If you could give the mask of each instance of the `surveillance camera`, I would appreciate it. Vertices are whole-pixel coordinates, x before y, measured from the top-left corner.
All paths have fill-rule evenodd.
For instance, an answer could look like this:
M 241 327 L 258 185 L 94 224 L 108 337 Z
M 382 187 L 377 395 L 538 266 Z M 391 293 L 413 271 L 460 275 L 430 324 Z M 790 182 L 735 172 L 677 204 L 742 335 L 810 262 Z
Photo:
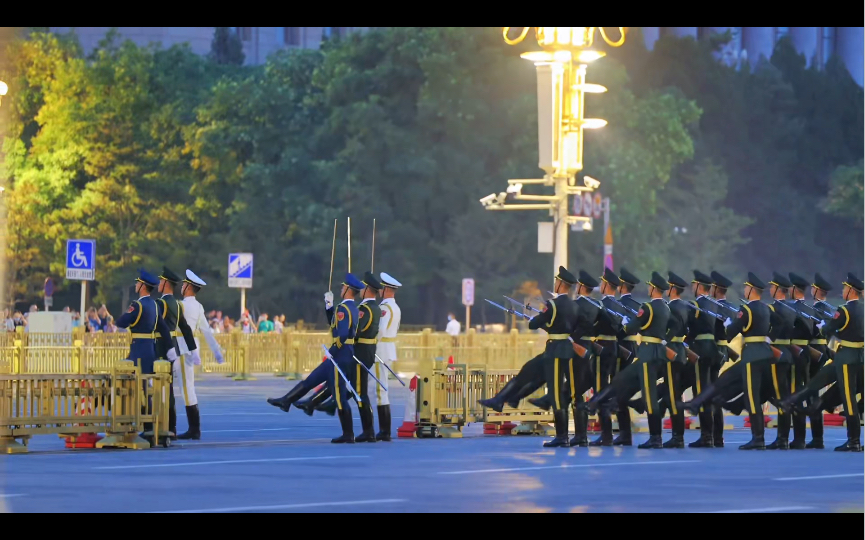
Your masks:
M 600 187 L 600 181 L 597 180 L 589 176 L 584 176 L 584 184 L 587 188 L 592 189 L 596 189 Z
M 496 194 L 492 194 L 480 199 L 480 203 L 484 206 L 488 206 L 492 204 L 496 201 Z
M 507 193 L 512 194 L 521 194 L 522 184 L 510 184 L 507 189 Z

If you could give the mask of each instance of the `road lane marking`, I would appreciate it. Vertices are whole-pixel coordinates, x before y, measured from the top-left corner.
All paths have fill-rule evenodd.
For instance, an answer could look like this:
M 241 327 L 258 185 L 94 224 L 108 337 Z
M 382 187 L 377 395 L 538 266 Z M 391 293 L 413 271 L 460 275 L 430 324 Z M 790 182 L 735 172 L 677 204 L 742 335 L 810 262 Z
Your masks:
M 730 510 L 706 512 L 694 512 L 697 513 L 711 513 L 715 514 L 732 513 L 762 513 L 783 512 L 807 510 L 813 509 L 813 507 L 805 506 L 790 506 L 788 507 L 780 507 L 758 508 L 754 509 L 752 508 L 746 509 Z
M 776 478 L 773 480 L 780 481 L 786 481 L 809 480 L 827 479 L 836 478 L 859 477 L 865 476 L 865 473 L 852 473 L 850 474 L 842 474 L 830 475 L 814 476 L 796 477 Z
M 379 500 L 351 501 L 294 504 L 263 506 L 237 507 L 187 510 L 160 512 L 148 512 L 152 513 L 181 514 L 184 513 L 225 513 L 255 511 L 265 511 L 295 509 L 323 507 L 334 507 L 379 504 L 402 503 L 409 502 L 404 499 L 383 499 Z
M 668 461 L 657 461 L 635 462 L 613 463 L 587 464 L 565 464 L 553 466 L 524 467 L 475 470 L 453 471 L 438 472 L 439 475 L 450 475 L 471 474 L 504 472 L 513 472 L 543 470 L 565 469 L 570 468 L 586 468 L 607 467 L 637 465 L 661 465 L 691 463 L 699 463 L 699 460 L 672 460 Z
M 113 470 L 136 469 L 162 468 L 177 467 L 187 467 L 213 465 L 265 463 L 328 460 L 351 458 L 351 459 L 366 458 L 370 456 L 348 455 L 343 455 L 339 456 L 322 456 L 302 457 L 263 459 L 241 460 L 230 460 L 195 462 L 170 463 L 152 464 L 127 465 L 117 466 L 93 467 L 92 470 Z

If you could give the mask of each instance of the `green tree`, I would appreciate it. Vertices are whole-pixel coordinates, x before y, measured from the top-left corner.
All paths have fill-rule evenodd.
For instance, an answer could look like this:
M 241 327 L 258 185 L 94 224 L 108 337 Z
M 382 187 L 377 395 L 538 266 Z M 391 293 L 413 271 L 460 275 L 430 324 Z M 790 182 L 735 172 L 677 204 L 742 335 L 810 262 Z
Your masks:
M 243 65 L 245 58 L 242 43 L 238 35 L 232 31 L 230 27 L 215 27 L 213 40 L 211 46 L 211 50 L 209 57 L 218 64 Z
M 832 175 L 830 181 L 830 190 L 823 206 L 826 211 L 837 216 L 848 219 L 859 226 L 863 227 L 863 207 L 865 207 L 865 197 L 863 197 L 863 185 L 865 185 L 865 175 L 863 175 L 863 160 L 861 158 L 856 166 L 839 166 Z

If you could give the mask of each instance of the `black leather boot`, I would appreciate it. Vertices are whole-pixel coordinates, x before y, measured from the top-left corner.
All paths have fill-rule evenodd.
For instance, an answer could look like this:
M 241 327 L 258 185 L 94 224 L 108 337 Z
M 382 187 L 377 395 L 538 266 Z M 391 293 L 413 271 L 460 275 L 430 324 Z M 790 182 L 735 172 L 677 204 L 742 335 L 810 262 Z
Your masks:
M 777 436 L 775 441 L 766 447 L 767 450 L 785 450 L 789 449 L 789 434 L 791 422 L 791 417 L 790 413 L 779 413 L 777 417 Z
M 315 408 L 316 411 L 323 412 L 329 416 L 335 416 L 337 412 L 337 405 L 335 399 L 331 397 Z
M 723 436 L 724 432 L 724 418 L 723 409 L 720 407 L 712 407 L 713 431 L 712 429 L 714 447 L 719 448 L 724 448 L 724 440 Z
M 338 415 L 343 432 L 341 436 L 331 440 L 332 443 L 339 444 L 346 443 L 351 444 L 355 443 L 355 440 L 353 432 L 353 426 L 351 408 L 346 404 L 338 413 Z
M 688 448 L 709 448 L 714 447 L 713 428 L 713 417 L 712 410 L 704 408 L 703 412 L 699 412 L 701 435 L 699 439 L 693 442 L 688 444 Z
M 518 408 L 520 401 L 528 397 L 542 387 L 545 384 L 542 380 L 540 383 L 534 382 L 526 385 L 506 400 L 507 405 L 512 408 Z
M 603 406 L 607 405 L 607 402 L 611 400 L 615 397 L 615 387 L 611 384 L 606 387 L 596 394 L 587 402 L 581 402 L 576 405 L 576 408 L 589 414 L 594 414 Z
M 739 447 L 740 450 L 766 450 L 764 437 L 765 427 L 762 410 L 757 413 L 749 415 L 751 425 L 752 439 L 747 443 Z
M 548 448 L 563 447 L 569 447 L 568 436 L 568 409 L 563 409 L 555 410 L 553 414 L 556 433 L 555 438 L 550 441 L 545 442 L 543 446 Z
M 806 449 L 823 449 L 824 447 L 823 436 L 824 432 L 823 413 L 824 412 L 820 411 L 815 414 L 810 415 L 812 440 L 806 444 Z
M 169 431 L 171 435 L 169 435 L 169 439 L 173 441 L 177 439 L 176 423 L 177 419 L 176 408 L 176 404 L 175 397 L 173 391 L 173 385 L 169 395 Z
M 527 401 L 532 405 L 541 409 L 545 411 L 549 411 L 554 405 L 552 396 L 549 393 L 539 398 L 532 398 Z
M 609 411 L 601 409 L 598 413 L 599 421 L 601 428 L 601 435 L 596 439 L 589 443 L 589 446 L 597 447 L 598 446 L 613 446 L 612 425 L 612 419 Z
M 308 392 L 303 382 L 297 384 L 294 388 L 281 398 L 268 398 L 267 403 L 279 408 L 285 412 L 289 411 L 292 404 L 293 404 Z
M 390 405 L 377 406 L 380 430 L 376 435 L 376 440 L 378 441 L 391 442 L 391 414 Z
M 646 409 L 645 402 L 641 399 L 637 399 L 628 401 L 628 407 L 632 409 L 639 414 L 646 414 Z
M 656 414 L 648 415 L 648 420 L 650 435 L 649 439 L 645 442 L 639 445 L 638 448 L 643 449 L 659 449 L 663 448 L 662 435 L 662 418 Z
M 663 448 L 684 448 L 684 416 L 681 414 L 671 416 L 672 434 L 671 438 L 663 444 Z
M 789 448 L 795 450 L 806 449 L 806 414 L 797 412 L 792 414 L 793 439 L 790 443 Z
M 587 427 L 589 414 L 574 407 L 574 416 L 575 436 L 570 441 L 570 446 L 575 447 L 588 447 Z
M 619 434 L 613 441 L 613 446 L 632 446 L 631 421 L 629 412 L 626 407 L 624 410 L 620 410 L 616 412 L 619 430 Z
M 365 402 L 363 405 L 359 406 L 359 414 L 362 425 L 362 434 L 355 439 L 358 443 L 368 442 L 372 443 L 376 442 L 376 438 L 374 428 L 374 415 L 368 402 Z
M 516 393 L 519 389 L 515 378 L 507 382 L 505 386 L 494 397 L 477 401 L 479 404 L 484 407 L 493 409 L 495 412 L 502 413 L 506 401 L 508 397 Z
M 845 416 L 847 427 L 847 442 L 844 444 L 835 448 L 834 450 L 840 452 L 862 452 L 862 447 L 859 440 L 861 431 L 861 427 L 858 415 L 854 415 L 852 416 Z
M 315 410 L 325 401 L 333 395 L 329 388 L 325 387 L 321 391 L 314 395 L 309 399 L 295 403 L 295 407 L 302 411 L 309 416 L 313 416 Z
M 200 427 L 200 419 L 198 405 L 190 407 L 186 407 L 187 416 L 189 427 L 187 432 L 176 437 L 181 440 L 200 440 L 201 436 Z

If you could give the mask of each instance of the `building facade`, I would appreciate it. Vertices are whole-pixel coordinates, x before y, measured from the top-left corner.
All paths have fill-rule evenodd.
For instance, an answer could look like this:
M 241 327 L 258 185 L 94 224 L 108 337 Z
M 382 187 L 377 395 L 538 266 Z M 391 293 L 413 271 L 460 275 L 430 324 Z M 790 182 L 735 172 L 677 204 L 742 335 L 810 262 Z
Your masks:
M 286 48 L 318 48 L 324 39 L 332 39 L 347 35 L 352 32 L 367 30 L 365 27 L 231 27 L 241 39 L 246 65 L 258 65 L 264 63 L 268 55 L 278 50 Z M 153 43 L 161 43 L 165 48 L 177 44 L 188 43 L 194 53 L 203 55 L 210 52 L 215 27 L 115 27 L 122 38 L 129 39 L 141 47 Z M 85 52 L 90 53 L 111 28 L 107 27 L 49 27 L 51 32 L 64 34 L 74 30 Z
M 661 36 L 668 35 L 700 39 L 713 33 L 731 32 L 733 39 L 719 55 L 720 59 L 730 65 L 741 66 L 746 60 L 752 69 L 762 59 L 769 59 L 778 40 L 785 36 L 789 36 L 796 50 L 805 57 L 808 66 L 816 65 L 821 70 L 833 54 L 837 54 L 859 86 L 863 86 L 865 75 L 865 28 L 861 27 L 641 27 L 646 47 L 651 50 L 656 42 Z

